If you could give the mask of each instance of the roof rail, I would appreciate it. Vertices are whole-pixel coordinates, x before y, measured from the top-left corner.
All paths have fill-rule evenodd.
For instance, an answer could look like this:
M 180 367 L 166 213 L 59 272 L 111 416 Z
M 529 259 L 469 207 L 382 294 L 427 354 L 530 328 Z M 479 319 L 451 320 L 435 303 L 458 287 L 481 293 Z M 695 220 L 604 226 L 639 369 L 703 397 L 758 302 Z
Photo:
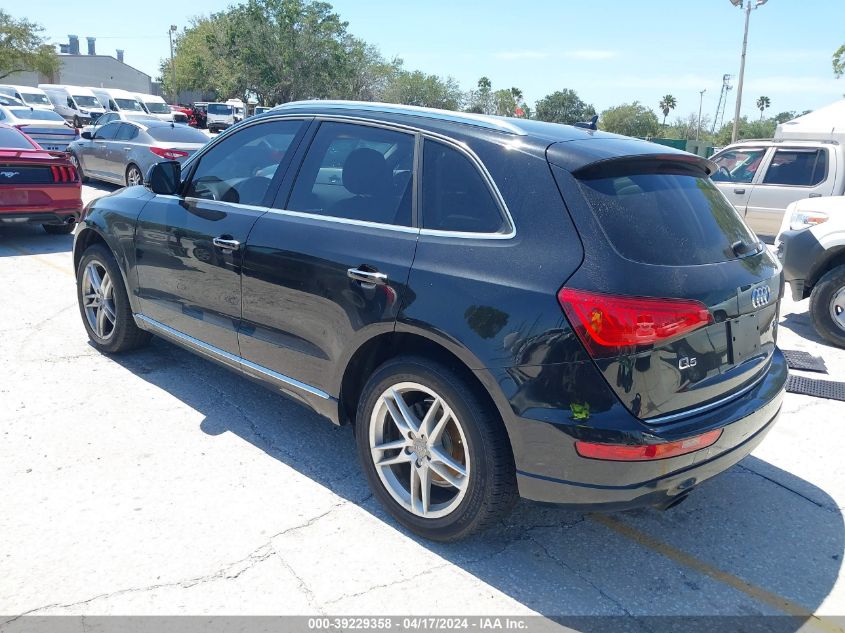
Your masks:
M 271 110 L 282 110 L 308 106 L 333 109 L 375 111 L 449 121 L 495 130 L 522 136 L 527 134 L 522 128 L 503 117 L 445 110 L 424 107 L 374 102 L 365 102 L 330 100 L 307 100 L 286 103 L 276 106 Z

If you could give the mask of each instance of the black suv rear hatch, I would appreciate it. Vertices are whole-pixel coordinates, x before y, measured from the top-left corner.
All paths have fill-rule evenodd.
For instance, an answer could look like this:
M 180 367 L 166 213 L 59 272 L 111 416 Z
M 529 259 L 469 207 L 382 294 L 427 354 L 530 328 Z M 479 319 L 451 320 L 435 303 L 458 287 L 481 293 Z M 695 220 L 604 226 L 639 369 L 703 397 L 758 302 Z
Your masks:
M 570 321 L 612 389 L 632 413 L 650 424 L 666 423 L 733 398 L 751 388 L 767 371 L 775 347 L 779 302 L 784 282 L 779 264 L 708 178 L 714 166 L 704 159 L 646 142 L 610 137 L 553 144 L 547 153 L 555 178 L 585 246 L 585 263 L 567 282 L 558 297 Z

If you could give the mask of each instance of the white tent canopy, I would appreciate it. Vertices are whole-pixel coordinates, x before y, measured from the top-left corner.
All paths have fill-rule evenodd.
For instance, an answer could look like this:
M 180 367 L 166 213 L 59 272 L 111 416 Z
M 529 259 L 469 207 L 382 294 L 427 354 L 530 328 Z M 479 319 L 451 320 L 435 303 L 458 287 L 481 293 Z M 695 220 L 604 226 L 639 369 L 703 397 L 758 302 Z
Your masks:
M 775 139 L 796 140 L 800 139 L 813 140 L 834 140 L 845 141 L 845 98 L 795 119 L 778 125 L 775 134 Z

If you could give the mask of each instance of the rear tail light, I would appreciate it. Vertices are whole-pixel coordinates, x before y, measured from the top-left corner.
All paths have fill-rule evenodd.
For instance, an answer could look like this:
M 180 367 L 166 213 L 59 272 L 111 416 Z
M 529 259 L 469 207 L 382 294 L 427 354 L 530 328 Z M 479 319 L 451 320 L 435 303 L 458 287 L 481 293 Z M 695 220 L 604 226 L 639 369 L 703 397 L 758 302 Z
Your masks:
M 706 448 L 714 444 L 721 437 L 722 429 L 715 429 L 704 434 L 677 441 L 663 443 L 643 445 L 628 445 L 610 444 L 576 441 L 575 446 L 577 453 L 583 457 L 594 459 L 613 461 L 644 461 L 664 459 L 679 456 Z
M 71 166 L 54 166 L 56 165 L 50 167 L 54 184 L 55 183 L 72 183 L 77 181 L 77 174 L 75 168 Z
M 154 146 L 149 148 L 151 152 L 155 154 L 160 157 L 170 160 L 176 160 L 180 158 L 189 156 L 188 152 L 178 150 L 155 147 Z
M 625 348 L 642 345 L 651 345 L 681 336 L 712 322 L 712 316 L 703 303 L 693 300 L 617 296 L 567 288 L 562 288 L 556 297 L 579 337 L 592 357 L 605 357 L 617 355 Z

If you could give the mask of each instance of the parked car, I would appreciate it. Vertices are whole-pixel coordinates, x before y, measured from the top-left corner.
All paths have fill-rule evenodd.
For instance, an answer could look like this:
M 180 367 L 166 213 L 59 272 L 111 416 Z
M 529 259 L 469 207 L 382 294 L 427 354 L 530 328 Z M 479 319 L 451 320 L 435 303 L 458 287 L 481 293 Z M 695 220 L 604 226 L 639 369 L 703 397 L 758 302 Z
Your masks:
M 145 114 L 147 113 L 140 101 L 131 93 L 125 90 L 110 88 L 100 88 L 92 87 L 91 90 L 106 111 Z
M 644 141 L 562 125 L 384 104 L 315 101 L 286 104 L 222 134 L 182 164 L 162 161 L 150 170 L 146 192 L 129 188 L 93 202 L 75 239 L 74 255 L 82 320 L 94 347 L 111 354 L 142 346 L 153 332 L 290 396 L 338 424 L 354 422 L 359 458 L 376 497 L 398 521 L 421 536 L 453 540 L 496 522 L 518 497 L 613 510 L 643 506 L 672 507 L 698 485 L 739 461 L 760 443 L 778 416 L 787 372 L 784 356 L 776 347 L 777 317 L 783 286 L 782 269 L 708 179 L 715 167 L 706 159 Z
M 19 129 L 0 122 L 0 224 L 17 223 L 40 223 L 48 234 L 66 234 L 72 232 L 82 212 L 81 186 L 77 173 L 65 155 L 46 151 Z
M 57 114 L 61 115 L 76 128 L 80 128 L 96 119 L 106 111 L 90 89 L 85 87 L 69 85 L 51 84 L 39 84 L 39 88 L 43 90 L 50 100 Z
M 72 127 L 59 115 L 53 111 L 28 107 L 8 106 L 0 106 L 0 123 L 11 125 L 23 131 L 43 149 L 55 151 L 65 151 L 70 143 L 78 137 L 76 130 Z
M 132 111 L 122 111 L 118 112 L 108 112 L 102 115 L 98 118 L 90 125 L 84 126 L 80 132 L 87 132 L 93 135 L 94 132 L 105 124 L 115 121 L 128 121 L 132 120 L 137 121 L 159 121 L 160 119 L 146 113 L 139 113 Z
M 207 127 L 211 132 L 216 133 L 221 131 L 235 124 L 237 121 L 235 113 L 235 106 L 229 103 L 208 103 L 205 109 L 207 118 L 206 121 Z
M 109 122 L 92 133 L 84 132 L 81 139 L 70 146 L 71 160 L 84 182 L 89 178 L 129 186 L 143 184 L 145 176 L 152 165 L 161 160 L 183 161 L 204 145 L 208 139 L 206 135 L 186 125 L 169 123 L 154 119 L 130 119 Z
M 799 301 L 810 297 L 809 313 L 816 331 L 825 339 L 834 345 L 845 348 L 845 196 L 836 196 L 805 199 L 790 204 L 785 213 L 779 234 L 776 239 L 777 253 L 783 265 L 786 280 L 789 284 L 794 300 Z
M 52 110 L 55 108 L 44 91 L 36 87 L 13 85 L 4 84 L 0 86 L 0 94 L 13 97 L 29 107 Z
M 155 95 L 139 93 L 134 93 L 134 95 L 142 105 L 147 114 L 160 120 L 179 123 L 188 123 L 188 117 L 182 112 L 168 105 L 162 97 Z
M 769 140 L 744 141 L 727 146 L 712 158 L 719 170 L 711 177 L 717 186 L 744 217 L 749 226 L 760 235 L 773 238 L 778 232 L 785 210 L 790 203 L 805 198 L 845 194 L 845 156 L 843 146 L 830 140 Z
M 22 107 L 26 107 L 24 103 L 16 98 L 1 94 L 0 95 L 0 105 Z

